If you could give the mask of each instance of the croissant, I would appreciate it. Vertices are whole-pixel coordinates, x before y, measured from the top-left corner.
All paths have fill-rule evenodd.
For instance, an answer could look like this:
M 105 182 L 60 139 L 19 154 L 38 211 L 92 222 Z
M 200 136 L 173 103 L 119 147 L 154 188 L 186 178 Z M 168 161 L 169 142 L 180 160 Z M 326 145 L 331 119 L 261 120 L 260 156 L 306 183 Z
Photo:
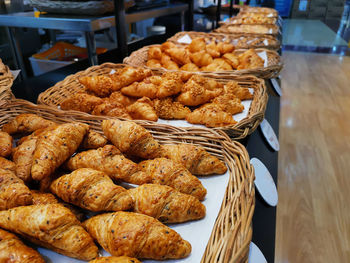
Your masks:
M 166 69 L 171 70 L 179 70 L 179 67 L 177 63 L 171 60 L 164 60 L 166 61 L 162 62 L 162 66 Z
M 121 86 L 120 82 L 115 82 L 111 75 L 97 75 L 95 76 L 84 76 L 79 78 L 79 82 L 85 87 L 85 90 L 96 95 L 100 97 L 107 97 L 114 91 L 118 90 L 122 87 Z M 88 95 L 86 98 L 89 99 Z
M 134 82 L 139 82 L 146 78 L 150 76 L 152 76 L 152 72 L 150 69 L 140 68 L 142 67 L 136 68 L 135 68 L 127 66 L 128 67 L 125 67 L 119 71 L 119 75 L 114 75 L 114 81 L 120 81 L 121 85 L 121 88 L 129 85 L 133 83 Z
M 206 52 L 213 58 L 217 58 L 221 56 L 220 51 L 219 51 L 217 46 L 215 40 L 211 41 L 206 47 Z
M 246 100 L 253 99 L 253 94 L 251 94 L 248 88 L 246 88 L 239 86 L 237 82 L 233 81 L 230 81 L 226 83 L 224 87 L 224 92 L 227 94 L 232 94 L 239 98 L 241 100 Z
M 188 63 L 184 65 L 179 69 L 185 71 L 196 72 L 200 71 L 199 67 L 197 67 L 197 65 L 192 63 Z
M 233 52 L 235 48 L 233 45 L 227 42 L 219 42 L 217 45 L 217 49 L 222 55 L 224 54 Z
M 128 113 L 124 105 L 123 105 L 118 102 L 107 99 L 103 103 L 96 106 L 93 110 L 91 114 L 94 115 L 101 115 L 117 117 L 131 119 L 131 117 Z
M 150 176 L 151 180 L 145 183 L 151 183 L 156 184 L 167 185 L 177 190 L 182 193 L 187 194 L 194 196 L 200 200 L 203 200 L 206 194 L 206 190 L 203 186 L 199 179 L 191 174 L 184 166 L 171 160 L 164 158 L 155 158 L 157 159 L 143 161 L 138 164 L 140 170 L 144 172 Z
M 175 101 L 174 102 L 172 98 L 166 98 L 164 99 L 157 99 L 153 101 L 155 111 L 159 117 L 159 118 L 166 119 L 185 119 L 188 114 L 192 111 L 187 107 L 180 103 Z
M 106 251 L 115 256 L 128 256 L 132 257 L 154 259 L 158 260 L 183 258 L 189 255 L 191 251 L 191 247 L 190 243 L 182 239 L 180 235 L 170 228 L 164 225 L 154 218 L 140 214 L 128 212 L 116 212 L 114 213 L 104 214 L 93 217 L 83 223 L 85 227 L 88 231 Z
M 55 129 L 47 131 L 40 135 L 40 139 L 38 140 L 36 148 L 34 152 L 33 160 L 33 164 L 31 168 L 31 175 L 34 180 L 41 180 L 48 176 L 52 173 L 67 159 L 77 150 L 89 128 L 89 126 L 85 124 L 79 123 L 67 123 L 57 126 Z
M 85 216 L 82 211 L 78 208 L 72 206 L 72 205 L 65 203 L 62 202 L 56 199 L 56 198 L 53 194 L 49 193 L 45 193 L 35 190 L 31 190 L 31 192 L 33 199 L 33 205 L 37 205 L 54 204 L 59 204 L 69 209 L 77 218 L 80 221 L 84 220 Z
M 189 144 L 185 144 L 181 143 L 176 145 L 162 145 L 159 153 L 160 157 L 164 157 L 172 160 L 175 162 L 180 163 L 193 174 L 199 175 L 222 174 L 226 172 L 227 168 L 224 162 L 220 161 L 217 157 L 213 156 L 206 151 L 202 147 Z
M 6 231 L 0 229 L 0 262 L 5 263 L 45 263 L 45 261 L 39 253 L 33 249 L 25 245 L 18 237 L 13 234 Z
M 206 49 L 206 44 L 204 39 L 202 38 L 194 38 L 188 46 L 188 50 L 192 53 L 198 52 Z
M 88 263 L 141 263 L 138 259 L 124 256 L 117 257 L 113 257 L 114 256 L 110 257 L 101 257 L 93 260 Z
M 14 174 L 16 171 L 16 164 L 13 162 L 6 159 L 2 157 L 0 157 L 0 165 L 1 169 L 12 171 Z
M 37 115 L 33 114 L 21 114 L 17 116 L 12 120 L 3 126 L 2 129 L 3 132 L 7 132 L 8 134 L 21 133 L 30 133 L 36 130 L 48 127 L 48 126 L 55 125 L 55 123 L 51 121 L 45 119 Z
M 87 168 L 82 168 L 76 170 L 70 174 L 65 175 L 60 177 L 53 182 L 50 187 L 51 191 L 65 201 L 94 212 L 103 211 L 114 211 L 127 210 L 131 208 L 133 204 L 133 201 L 127 191 L 123 187 L 115 185 L 109 177 L 102 172 Z
M 149 175 L 139 171 L 137 164 L 128 159 L 124 157 L 121 153 L 115 146 L 111 145 L 107 145 L 102 148 L 95 150 L 91 150 L 79 153 L 72 157 L 67 163 L 67 168 L 73 171 L 80 168 L 91 168 L 103 172 L 115 180 L 121 180 L 125 182 L 136 184 L 142 184 L 150 182 Z
M 85 149 L 96 149 L 105 146 L 107 143 L 107 139 L 103 136 L 95 131 L 89 130 L 85 136 L 82 143 L 82 147 Z
M 70 210 L 59 204 L 48 204 L 46 205 L 36 205 L 16 207 L 5 211 L 0 211 L 0 227 L 21 235 L 34 243 L 47 248 L 64 255 L 84 260 L 90 260 L 96 258 L 98 255 L 98 249 L 95 245 L 90 235 L 85 231 L 76 217 Z
M 163 42 L 165 43 L 161 44 L 161 51 L 163 52 L 169 50 L 167 49 L 176 48 L 178 47 L 173 43 L 171 42 L 166 41 L 168 42 Z
M 104 100 L 100 98 L 86 93 L 77 93 L 67 98 L 60 103 L 60 106 L 62 110 L 73 110 L 80 111 L 88 113 L 91 113 L 96 106 L 102 104 Z
M 165 51 L 171 57 L 173 61 L 180 65 L 184 65 L 188 63 L 191 63 L 190 55 L 189 51 L 183 48 L 179 48 L 175 47 L 176 48 L 171 48 Z
M 198 199 L 193 196 L 182 193 L 168 186 L 153 184 L 145 184 L 143 185 L 129 190 L 129 192 L 134 201 L 134 206 L 133 211 L 137 213 L 141 213 L 155 218 L 164 223 L 178 223 L 203 218 L 205 215 L 205 207 Z
M 226 61 L 229 65 L 230 64 L 233 69 L 237 69 L 237 68 L 239 65 L 239 61 L 237 56 L 232 53 L 227 53 L 223 55 L 223 57 Z
M 0 169 L 0 210 L 4 210 L 19 206 L 23 206 L 32 204 L 32 196 L 30 191 L 23 181 L 17 177 L 14 173 L 8 170 Z
M 156 98 L 157 96 L 158 87 L 153 83 L 152 83 L 151 79 L 158 76 L 153 76 L 151 77 L 146 79 L 142 82 L 136 82 L 128 86 L 121 89 L 121 92 L 125 95 L 131 96 L 134 97 L 143 97 L 145 96 L 149 98 Z
M 209 103 L 204 105 L 199 108 L 195 109 L 193 112 L 186 116 L 186 120 L 190 123 L 195 124 L 200 124 L 204 125 L 208 127 L 218 127 L 232 125 L 236 124 L 236 121 L 233 119 L 232 114 L 230 114 L 224 111 L 221 106 L 213 103 Z
M 232 94 L 223 94 L 225 95 L 221 95 L 213 99 L 211 104 L 213 104 L 218 105 L 220 109 L 226 112 L 232 114 L 230 115 L 242 112 L 244 110 L 244 106 L 241 104 L 241 100 L 234 95 Z
M 162 51 L 160 47 L 156 46 L 152 46 L 154 47 L 150 47 L 148 51 L 148 58 L 149 60 L 152 59 L 160 60 L 162 55 Z
M 212 63 L 205 67 L 206 69 L 206 71 L 221 71 L 232 70 L 232 68 L 231 66 L 225 59 L 221 58 L 215 58 Z
M 212 63 L 213 62 L 213 58 L 204 50 L 194 53 L 192 53 L 190 54 L 190 58 L 193 62 L 195 64 L 199 67 L 203 67 L 208 65 Z
M 162 66 L 161 62 L 160 61 L 160 60 L 155 59 L 151 59 L 146 62 L 146 66 L 150 68 L 161 68 Z M 161 57 L 160 58 L 161 60 Z
M 146 159 L 150 159 L 156 155 L 156 152 L 159 148 L 159 144 L 145 128 L 133 122 L 129 121 L 122 121 L 114 119 L 115 120 L 104 120 L 102 123 L 102 129 L 107 138 L 123 153 L 127 153 L 127 154 L 140 157 Z
M 12 146 L 13 140 L 11 136 L 8 133 L 0 131 L 0 157 L 7 157 L 11 154 L 12 150 Z
M 251 69 L 255 68 L 264 67 L 264 59 L 263 59 L 256 53 L 254 49 L 250 49 L 246 51 L 238 56 L 239 63 L 240 63 L 237 69 Z
M 133 98 L 127 97 L 129 96 L 125 96 L 119 91 L 115 91 L 117 92 L 114 92 L 110 95 L 109 100 L 110 101 L 113 103 L 113 102 L 117 102 L 121 104 L 126 107 L 127 106 L 128 106 L 135 102 L 135 99 Z
M 153 109 L 153 104 L 151 100 L 147 97 L 143 97 L 131 105 L 127 107 L 127 110 L 130 115 L 133 119 L 144 120 L 157 121 L 158 117 L 154 108 Z

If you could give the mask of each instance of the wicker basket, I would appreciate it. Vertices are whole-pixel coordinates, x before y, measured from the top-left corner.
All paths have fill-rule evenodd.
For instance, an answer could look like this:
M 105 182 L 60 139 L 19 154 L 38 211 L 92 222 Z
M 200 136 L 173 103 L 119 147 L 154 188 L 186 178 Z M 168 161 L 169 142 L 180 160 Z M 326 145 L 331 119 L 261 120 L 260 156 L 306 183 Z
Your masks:
M 222 131 L 207 130 L 205 133 L 193 131 L 189 131 L 169 126 L 159 126 L 156 124 L 147 124 L 146 127 L 160 143 L 178 143 L 185 142 L 203 146 L 207 151 L 225 161 L 229 169 L 230 178 L 219 214 L 217 218 L 204 254 L 201 261 L 203 263 L 215 262 L 222 263 L 232 262 L 237 263 L 244 263 L 248 262 L 249 245 L 252 237 L 252 228 L 251 224 L 254 211 L 255 203 L 254 172 L 253 168 L 250 164 L 248 153 L 241 144 L 233 141 Z M 36 105 L 23 100 L 13 100 L 1 105 L 0 111 L 0 126 L 9 121 L 19 114 L 26 113 L 33 113 L 58 123 L 63 123 L 71 121 L 79 121 L 89 124 L 92 129 L 101 132 L 101 119 L 98 120 L 82 118 L 73 111 L 67 112 L 42 105 Z
M 265 49 L 256 49 L 257 52 L 261 52 L 266 51 L 267 55 L 267 66 L 262 68 L 250 69 L 239 70 L 225 71 L 215 71 L 217 72 L 202 71 L 197 73 L 210 77 L 223 78 L 231 78 L 235 76 L 244 75 L 254 75 L 257 77 L 267 79 L 273 78 L 278 76 L 282 68 L 282 64 L 280 61 L 280 57 L 276 51 Z M 152 45 L 150 46 L 146 46 L 132 53 L 130 56 L 125 58 L 123 62 L 130 65 L 135 66 L 145 66 L 148 59 L 148 51 L 150 47 L 155 46 L 161 46 L 159 45 Z M 233 53 L 239 54 L 247 50 L 237 50 Z M 154 69 L 152 70 L 165 71 L 171 71 L 164 68 L 158 69 Z
M 54 13 L 61 14 L 66 14 L 89 15 L 100 15 L 114 11 L 114 2 L 110 0 L 86 1 L 62 1 L 40 0 L 29 0 L 30 5 L 42 12 Z
M 247 117 L 243 119 L 236 124 L 232 126 L 223 127 L 211 129 L 205 128 L 191 127 L 183 128 L 183 130 L 190 131 L 198 131 L 203 130 L 203 132 L 210 130 L 223 131 L 233 138 L 237 139 L 241 139 L 252 133 L 258 126 L 261 122 L 263 120 L 268 98 L 266 87 L 264 81 L 253 76 L 235 76 L 229 80 L 236 80 L 241 85 L 247 87 L 254 88 L 254 97 Z M 107 74 L 114 70 L 126 66 L 122 64 L 105 63 L 105 64 L 98 66 L 94 66 L 70 76 L 55 85 L 39 95 L 38 104 L 48 105 L 56 110 L 62 101 L 81 90 L 83 87 L 78 80 L 80 76 L 91 76 L 101 74 Z M 87 113 L 74 111 L 79 115 L 86 120 L 93 119 L 109 118 L 111 117 L 106 117 L 91 115 Z M 136 122 L 142 125 L 155 125 L 155 122 L 137 120 Z M 162 124 L 157 124 L 157 125 L 168 128 L 174 126 Z M 228 81 L 228 79 L 216 79 L 223 83 Z
M 13 98 L 14 96 L 11 91 L 11 88 L 13 84 L 14 78 L 9 68 L 4 64 L 3 63 L 1 59 L 0 60 L 0 100 L 7 100 Z
M 186 35 L 187 35 L 192 39 L 200 37 L 201 38 L 206 38 L 210 40 L 210 41 L 214 40 L 221 41 L 228 41 L 235 46 L 236 49 L 262 48 L 276 50 L 280 50 L 280 42 L 274 37 L 270 35 L 253 35 L 237 34 L 233 34 L 227 35 L 229 34 L 213 33 L 206 33 L 202 32 L 188 31 L 189 32 L 183 31 L 185 32 L 179 32 L 167 40 L 178 45 L 188 45 L 186 44 L 182 44 L 177 41 Z M 244 37 L 247 41 L 244 43 L 237 43 L 240 38 Z M 256 44 L 251 44 L 250 42 L 257 39 L 262 41 Z M 268 42 L 266 45 L 263 41 Z
M 237 25 L 229 24 L 225 23 L 218 28 L 214 30 L 214 32 L 226 34 L 246 34 L 244 35 L 257 34 L 270 35 L 277 36 L 280 32 L 279 27 L 276 25 Z M 264 32 L 258 31 L 254 31 L 255 29 L 254 28 L 255 26 L 259 26 L 264 28 Z M 232 30 L 229 29 L 231 28 Z

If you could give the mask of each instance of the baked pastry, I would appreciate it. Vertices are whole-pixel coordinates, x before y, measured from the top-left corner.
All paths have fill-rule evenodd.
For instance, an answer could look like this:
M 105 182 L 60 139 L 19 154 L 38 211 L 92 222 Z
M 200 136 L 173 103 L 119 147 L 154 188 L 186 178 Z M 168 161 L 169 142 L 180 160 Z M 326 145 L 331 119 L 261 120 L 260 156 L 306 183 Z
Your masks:
M 130 105 L 136 101 L 136 99 L 126 96 L 123 95 L 120 91 L 116 91 L 111 94 L 109 98 L 109 101 L 113 102 L 117 102 L 121 104 L 126 107 Z
M 165 158 L 155 158 L 157 159 L 141 161 L 138 165 L 139 169 L 149 176 L 147 183 L 166 185 L 171 187 L 177 190 L 182 193 L 194 196 L 200 200 L 203 200 L 207 192 L 198 178 L 194 176 L 181 164 Z
M 207 53 L 213 58 L 217 58 L 221 56 L 220 51 L 218 48 L 217 44 L 216 44 L 215 40 L 212 40 L 205 48 Z
M 107 143 L 107 139 L 102 135 L 94 131 L 90 130 L 89 130 L 85 136 L 81 145 L 83 149 L 96 149 L 105 146 Z
M 226 61 L 233 69 L 237 69 L 237 68 L 239 65 L 239 61 L 238 56 L 234 55 L 236 54 L 231 53 L 227 53 L 223 55 L 223 57 Z
M 178 102 L 173 100 L 172 98 L 166 98 L 164 99 L 157 99 L 153 100 L 153 101 L 154 108 L 159 118 L 172 120 L 170 119 L 185 119 L 185 118 L 191 111 L 189 108 Z
M 66 202 L 73 204 L 85 209 L 96 212 L 101 211 L 113 211 L 128 210 L 133 206 L 133 201 L 127 191 L 122 187 L 114 184 L 112 180 L 104 173 L 90 168 L 80 168 L 69 174 L 60 177 L 53 182 L 50 188 L 52 192 Z
M 153 59 L 149 59 L 146 63 L 146 66 L 150 68 L 161 68 L 162 66 L 161 62 L 160 61 L 160 60 Z
M 192 53 L 191 52 L 190 57 L 192 61 L 192 62 L 200 68 L 208 65 L 212 63 L 213 62 L 213 58 L 204 50 L 194 53 Z
M 0 262 L 5 263 L 45 263 L 45 261 L 39 253 L 33 249 L 25 245 L 18 237 L 11 233 L 0 229 Z
M 30 133 L 36 130 L 48 127 L 48 126 L 55 125 L 55 123 L 51 121 L 45 119 L 37 115 L 33 114 L 20 114 L 13 119 L 7 123 L 3 125 L 2 130 L 4 132 L 6 132 L 11 135 L 11 134 L 18 133 Z
M 206 49 L 206 43 L 204 39 L 205 38 L 194 38 L 188 46 L 188 50 L 192 53 L 195 53 Z
M 0 157 L 0 165 L 1 169 L 12 171 L 14 174 L 16 171 L 16 165 L 15 163 L 11 161 L 6 159 L 7 158 Z
M 46 205 L 34 205 L 17 207 L 4 211 L 0 211 L 0 227 L 20 235 L 34 243 L 47 248 L 64 255 L 84 260 L 90 260 L 96 258 L 98 255 L 98 249 L 95 245 L 90 235 L 85 231 L 76 217 L 69 209 L 59 204 L 48 204 Z
M 149 182 L 149 176 L 143 172 L 138 171 L 138 165 L 130 160 L 124 157 L 121 153 L 115 146 L 111 145 L 107 145 L 102 148 L 86 151 L 79 153 L 72 157 L 70 159 L 67 163 L 66 167 L 72 171 L 81 168 L 91 168 L 105 173 L 114 180 L 119 180 L 130 183 L 137 184 L 141 184 Z
M 114 117 L 124 118 L 128 119 L 132 119 L 131 117 L 128 113 L 124 105 L 120 103 L 109 99 L 105 99 L 103 103 L 98 105 L 95 107 L 94 108 L 91 114 L 94 115 L 102 115 Z
M 162 51 L 160 47 L 154 46 L 152 47 L 150 47 L 148 51 L 148 59 L 151 59 L 160 60 L 162 55 Z
M 219 106 L 220 109 L 232 115 L 235 114 L 242 112 L 244 110 L 244 106 L 241 104 L 241 100 L 238 98 L 233 94 L 224 94 L 214 98 L 210 104 L 214 104 Z
M 7 157 L 10 155 L 11 155 L 12 150 L 12 146 L 13 140 L 11 136 L 8 133 L 0 131 L 0 157 Z
M 254 49 L 250 49 L 246 51 L 238 56 L 239 62 L 240 63 L 237 69 L 252 69 L 262 67 L 264 67 L 264 60 L 256 53 Z
M 239 86 L 237 82 L 233 81 L 228 81 L 224 86 L 224 93 L 227 94 L 232 94 L 241 100 L 246 100 L 253 99 L 254 95 L 250 93 L 249 89 Z
M 100 257 L 89 262 L 90 263 L 141 263 L 138 259 L 125 256 L 116 257 L 110 256 L 112 257 Z
M 34 180 L 41 180 L 48 176 L 52 173 L 66 160 L 77 150 L 89 128 L 88 124 L 74 123 L 67 123 L 59 125 L 52 130 L 47 131 L 41 134 L 38 140 L 36 148 L 34 151 L 33 160 L 33 164 L 31 168 L 31 175 Z
M 171 59 L 179 65 L 184 65 L 188 63 L 191 63 L 190 54 L 186 49 L 174 47 L 175 48 L 171 48 L 165 51 L 171 58 Z
M 164 225 L 154 218 L 140 214 L 128 212 L 117 212 L 94 216 L 83 223 L 85 227 L 88 231 L 107 252 L 114 256 L 127 256 L 139 258 L 144 258 L 160 260 L 169 259 L 177 259 L 187 257 L 191 251 L 191 245 L 187 241 L 183 240 L 179 234 L 170 228 Z
M 155 218 L 164 223 L 179 223 L 192 220 L 197 220 L 203 218 L 205 215 L 205 207 L 198 199 L 193 196 L 182 193 L 168 186 L 155 184 L 145 184 L 135 188 L 128 190 L 134 201 L 133 211 L 137 213 L 141 213 Z
M 160 157 L 164 157 L 172 160 L 177 163 L 181 164 L 193 174 L 199 175 L 222 174 L 226 172 L 227 168 L 224 162 L 221 161 L 216 157 L 208 153 L 204 148 L 190 144 L 180 143 L 182 144 L 176 144 L 161 145 L 160 151 L 158 151 Z
M 128 106 L 127 109 L 128 112 L 133 119 L 145 120 L 156 121 L 158 120 L 158 117 L 154 108 L 153 107 L 153 103 L 148 97 L 144 97 L 142 98 L 141 98 L 131 105 Z
M 60 106 L 62 110 L 73 110 L 80 111 L 88 113 L 91 113 L 96 106 L 102 104 L 103 102 L 104 101 L 100 98 L 96 96 L 81 92 L 79 92 L 67 98 L 60 103 Z
M 102 129 L 107 138 L 123 153 L 147 159 L 150 159 L 156 155 L 156 152 L 159 148 L 159 144 L 145 128 L 133 122 L 129 121 L 122 121 L 114 119 L 115 120 L 104 120 L 102 123 Z
M 196 72 L 200 71 L 199 67 L 195 64 L 193 63 L 189 63 L 184 65 L 179 69 L 185 71 Z
M 30 191 L 23 181 L 17 177 L 14 173 L 8 170 L 0 169 L 0 211 L 8 209 L 19 206 L 23 206 L 32 204 L 32 196 Z

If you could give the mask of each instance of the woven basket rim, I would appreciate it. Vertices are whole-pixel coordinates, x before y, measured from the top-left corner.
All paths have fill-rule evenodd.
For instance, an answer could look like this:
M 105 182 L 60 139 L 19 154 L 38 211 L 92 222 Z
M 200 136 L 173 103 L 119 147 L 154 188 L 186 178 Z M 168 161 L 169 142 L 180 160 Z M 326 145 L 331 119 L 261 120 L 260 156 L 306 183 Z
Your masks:
M 1 57 L 0 60 L 0 66 L 1 70 L 0 75 L 0 101 L 3 100 L 8 100 L 12 98 L 14 98 L 14 96 L 11 90 L 14 80 L 14 77 L 9 68 L 9 67 L 2 62 Z
M 182 44 L 177 42 L 178 39 L 187 34 L 188 35 L 193 39 L 193 37 L 201 37 L 208 38 L 219 39 L 219 42 L 222 38 L 227 40 L 232 41 L 241 37 L 254 38 L 264 38 L 266 39 L 275 41 L 277 43 L 274 45 L 270 45 L 261 47 L 261 48 L 272 49 L 278 50 L 281 46 L 280 41 L 277 39 L 272 35 L 248 35 L 239 33 L 237 34 L 225 34 L 217 32 L 210 32 L 210 33 L 191 31 L 183 31 L 177 33 L 173 36 L 166 40 L 172 42 L 178 45 L 189 45 L 187 44 Z M 249 43 L 247 48 L 260 48 L 260 47 L 254 46 L 249 47 Z
M 226 28 L 231 27 L 250 26 L 254 26 L 257 24 L 251 25 L 253 24 L 246 24 L 248 25 L 242 24 L 230 24 L 224 23 L 226 24 L 223 24 L 218 28 L 214 30 L 214 32 L 226 34 L 230 34 L 235 32 L 231 32 Z M 260 26 L 263 26 L 272 29 L 272 32 L 261 33 L 263 35 L 273 35 L 275 36 L 279 34 L 280 33 L 280 29 L 279 26 L 275 25 L 268 24 L 264 24 Z M 260 33 L 237 32 L 238 33 L 240 33 L 248 35 L 254 34 L 255 35 Z
M 274 58 L 278 58 L 278 62 L 273 65 L 268 65 L 267 67 L 252 69 L 237 70 L 227 71 L 218 71 L 214 72 L 202 71 L 196 73 L 210 77 L 227 77 L 227 78 L 235 76 L 246 75 L 253 75 L 259 78 L 267 79 L 277 77 L 280 71 L 282 70 L 283 64 L 278 53 L 275 51 L 268 49 L 261 48 L 257 48 L 253 50 L 262 51 L 266 51 L 267 55 L 271 54 Z M 129 57 L 124 58 L 123 63 L 133 66 L 142 66 L 148 68 L 146 65 L 146 57 L 148 57 L 148 49 L 151 47 L 158 47 L 161 45 L 148 45 L 150 46 L 145 46 L 140 49 L 135 51 L 131 53 Z M 153 68 L 153 70 L 164 71 L 168 71 L 170 72 L 175 70 L 168 70 L 164 68 L 157 69 Z M 238 49 L 233 52 L 242 52 L 246 51 L 246 49 Z M 181 72 L 186 72 L 185 70 Z
M 204 254 L 201 262 L 205 263 L 216 262 L 223 263 L 230 262 L 245 263 L 248 259 L 249 247 L 252 237 L 252 219 L 255 207 L 254 169 L 250 163 L 250 158 L 244 146 L 235 141 L 231 141 L 227 134 L 221 131 L 206 131 L 206 133 L 194 131 L 188 132 L 179 131 L 175 128 L 164 128 L 154 124 L 144 125 L 160 143 L 182 143 L 180 142 L 194 143 L 203 147 L 212 154 L 224 160 L 228 167 L 230 176 L 221 207 Z M 37 114 L 47 119 L 60 123 L 75 121 L 83 122 L 89 124 L 92 129 L 101 133 L 101 120 L 95 120 L 83 119 L 73 111 L 68 111 L 54 110 L 50 107 L 43 105 L 36 105 L 27 101 L 18 99 L 14 99 L 10 101 L 1 101 L 0 116 L 0 127 L 7 122 L 19 114 L 24 113 L 32 113 Z
M 239 82 L 251 83 L 256 90 L 250 109 L 247 116 L 236 124 L 231 126 L 212 128 L 194 126 L 190 127 L 181 127 L 181 129 L 185 131 L 200 130 L 212 130 L 225 131 L 232 137 L 235 139 L 241 139 L 252 133 L 260 123 L 263 120 L 268 98 L 267 91 L 264 80 L 254 77 L 256 76 L 234 76 L 232 80 L 236 80 Z M 74 93 L 83 86 L 76 80 L 81 76 L 92 75 L 97 71 L 106 73 L 113 69 L 128 66 L 124 64 L 103 63 L 102 65 L 90 67 L 83 71 L 78 72 L 75 74 L 68 76 L 63 80 L 57 83 L 52 87 L 41 93 L 38 98 L 38 104 L 47 105 L 58 110 L 58 106 L 63 99 L 73 94 L 70 90 L 68 89 L 74 85 L 79 85 L 79 88 L 74 88 Z M 82 112 L 74 111 L 78 114 L 85 117 L 89 117 L 93 119 L 106 118 L 111 118 L 106 116 L 97 116 Z M 155 124 L 151 121 L 139 120 L 133 120 L 137 123 L 142 124 Z M 215 80 L 227 83 L 228 79 L 221 79 L 215 78 Z M 165 127 L 174 125 L 156 123 Z M 154 71 L 156 74 L 160 72 Z

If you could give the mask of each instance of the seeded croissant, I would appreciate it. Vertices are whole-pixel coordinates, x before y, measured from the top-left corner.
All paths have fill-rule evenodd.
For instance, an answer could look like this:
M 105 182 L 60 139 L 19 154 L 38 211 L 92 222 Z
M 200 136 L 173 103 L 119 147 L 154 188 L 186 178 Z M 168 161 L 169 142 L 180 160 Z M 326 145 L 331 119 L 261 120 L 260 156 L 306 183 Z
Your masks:
M 32 204 L 32 196 L 30 191 L 23 181 L 16 176 L 13 172 L 8 170 L 0 169 L 0 211 L 8 209 L 19 206 L 23 206 Z
M 91 150 L 82 152 L 77 154 L 70 159 L 67 163 L 67 168 L 72 171 L 81 168 L 91 168 L 103 172 L 113 179 L 135 184 L 143 184 L 149 182 L 149 178 L 150 176 L 138 170 L 138 165 L 130 160 L 124 157 L 121 153 L 115 146 L 111 145 L 107 145 L 102 148 L 95 150 Z
M 151 183 L 155 184 L 168 185 L 182 193 L 191 195 L 196 197 L 200 200 L 203 200 L 206 194 L 206 190 L 203 186 L 198 178 L 194 176 L 182 165 L 171 160 L 164 158 L 157 158 L 153 160 L 147 160 L 142 162 L 138 164 L 140 170 L 142 171 L 150 177 L 148 182 L 144 183 Z
M 138 259 L 125 256 L 115 257 L 111 256 L 113 257 L 101 257 L 93 260 L 88 263 L 141 263 Z
M 149 159 L 155 156 L 156 152 L 159 148 L 159 144 L 146 129 L 139 125 L 133 122 L 129 121 L 122 121 L 116 119 L 112 120 L 104 120 L 102 123 L 102 128 L 104 133 L 109 140 L 123 153 L 147 159 Z
M 89 219 L 83 223 L 85 227 L 88 231 L 106 251 L 115 256 L 127 256 L 139 258 L 145 258 L 158 260 L 183 258 L 189 255 L 191 251 L 191 245 L 187 241 L 183 240 L 178 233 L 151 217 L 140 214 L 128 212 L 116 212 L 96 216 Z
M 205 215 L 205 206 L 196 198 L 190 195 L 184 194 L 168 186 L 153 184 L 144 184 L 144 185 L 128 190 L 134 201 L 134 206 L 133 211 L 137 213 L 141 213 L 155 218 L 164 223 L 178 223 L 203 218 Z
M 17 116 L 12 120 L 3 126 L 2 129 L 3 132 L 7 132 L 8 134 L 21 133 L 29 133 L 39 129 L 45 128 L 56 124 L 53 122 L 45 119 L 37 115 L 33 114 L 21 114 Z
M 0 229 L 0 262 L 5 263 L 45 263 L 45 261 L 39 253 L 33 249 L 25 245 L 18 237 L 13 234 L 6 231 Z
M 58 126 L 52 130 L 47 131 L 41 134 L 34 152 L 33 160 L 33 164 L 31 168 L 31 175 L 34 180 L 41 180 L 48 176 L 52 173 L 67 159 L 77 150 L 89 128 L 88 124 L 76 123 L 65 123 Z
M 0 211 L 0 227 L 15 233 L 19 234 L 34 243 L 47 248 L 64 255 L 84 260 L 92 260 L 98 256 L 98 249 L 95 245 L 90 235 L 85 231 L 76 217 L 70 210 L 59 204 L 48 204 L 46 205 L 40 205 L 22 206 L 4 211 Z
M 11 136 L 8 133 L 0 131 L 0 157 L 6 157 L 10 155 L 12 150 L 12 146 L 13 140 Z
M 133 201 L 128 192 L 122 187 L 114 184 L 110 178 L 102 172 L 87 168 L 81 168 L 69 174 L 60 177 L 51 184 L 51 191 L 63 200 L 88 210 L 97 212 L 100 211 L 113 211 L 128 210 L 133 206 Z
M 224 162 L 220 161 L 217 157 L 213 156 L 207 152 L 202 147 L 189 144 L 185 144 L 181 143 L 176 145 L 162 145 L 159 152 L 159 156 L 167 158 L 181 164 L 193 174 L 200 175 L 223 174 L 228 170 Z

